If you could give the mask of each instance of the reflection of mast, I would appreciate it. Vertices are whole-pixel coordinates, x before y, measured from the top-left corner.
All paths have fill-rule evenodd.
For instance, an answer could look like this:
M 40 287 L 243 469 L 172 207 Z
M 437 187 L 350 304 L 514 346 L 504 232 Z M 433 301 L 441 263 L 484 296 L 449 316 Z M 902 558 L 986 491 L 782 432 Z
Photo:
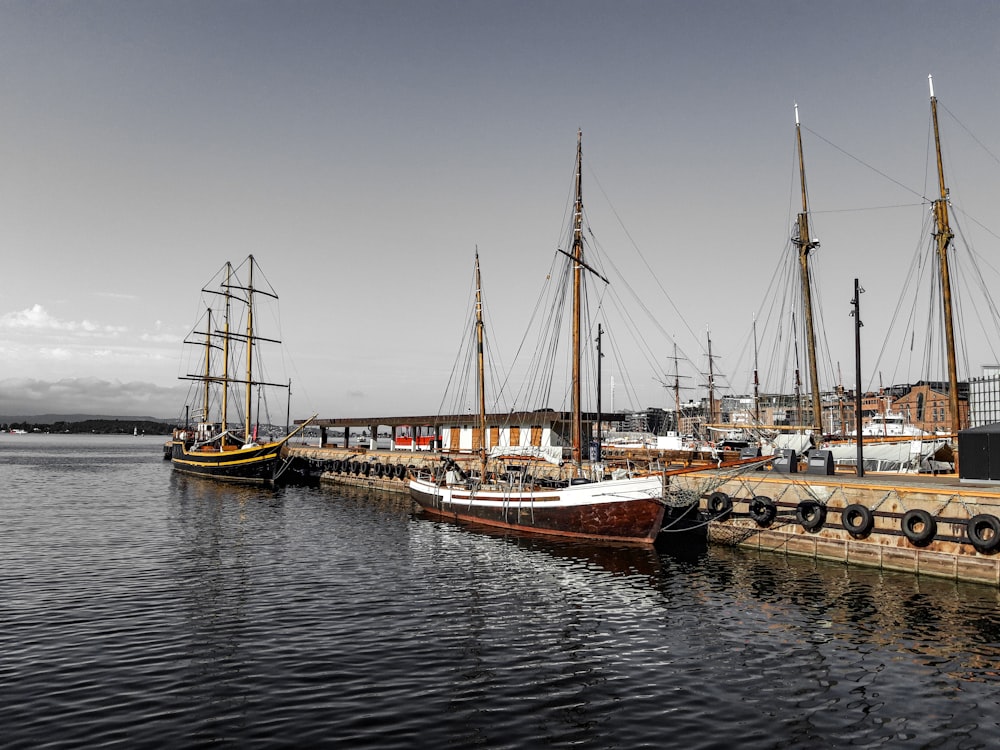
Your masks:
M 802 204 L 802 212 L 798 214 L 797 227 L 797 235 L 792 241 L 798 248 L 807 341 L 809 373 L 812 388 L 813 416 L 812 424 L 816 434 L 822 434 L 821 404 L 816 357 L 816 347 L 811 296 L 811 284 L 808 259 L 809 251 L 819 246 L 819 242 L 810 236 L 808 218 L 808 208 L 800 124 L 797 103 L 795 107 L 796 128 Z
M 956 439 L 961 426 L 958 396 L 958 386 L 951 288 L 948 257 L 948 249 L 954 234 L 950 231 L 948 213 L 948 190 L 945 184 L 939 134 L 937 111 L 937 102 L 933 89 L 932 77 L 928 75 L 940 194 L 940 198 L 934 202 L 935 232 L 939 262 L 945 332 L 945 339 L 949 385 L 949 407 L 951 411 L 952 431 Z

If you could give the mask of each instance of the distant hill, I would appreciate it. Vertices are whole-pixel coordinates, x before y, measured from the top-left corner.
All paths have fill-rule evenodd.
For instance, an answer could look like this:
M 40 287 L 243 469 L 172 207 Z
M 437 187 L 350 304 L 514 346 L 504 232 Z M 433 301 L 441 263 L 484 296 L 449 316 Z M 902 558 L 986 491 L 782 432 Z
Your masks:
M 173 418 L 166 418 L 146 416 L 126 416 L 79 414 L 44 414 L 40 415 L 26 415 L 12 416 L 0 415 L 0 424 L 19 423 L 28 422 L 34 424 L 52 424 L 58 422 L 64 422 L 71 423 L 89 421 L 115 421 L 140 423 L 141 422 L 151 422 L 172 424 L 177 420 Z

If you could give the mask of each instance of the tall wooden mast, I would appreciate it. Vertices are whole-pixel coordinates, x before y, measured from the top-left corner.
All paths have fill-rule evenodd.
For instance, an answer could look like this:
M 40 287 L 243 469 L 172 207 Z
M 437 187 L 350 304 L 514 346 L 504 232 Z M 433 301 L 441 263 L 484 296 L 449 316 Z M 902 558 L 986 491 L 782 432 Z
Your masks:
M 212 327 L 212 310 L 210 306 L 207 309 L 207 323 L 206 330 L 205 347 L 203 399 L 202 422 L 209 422 L 210 395 L 210 386 L 212 378 L 211 371 Z
M 798 248 L 807 342 L 809 374 L 812 393 L 813 411 L 812 424 L 816 434 L 822 434 L 822 405 L 819 385 L 813 315 L 811 296 L 811 284 L 808 257 L 811 250 L 819 246 L 819 242 L 809 236 L 808 207 L 800 123 L 797 103 L 795 107 L 796 134 L 800 177 L 802 212 L 798 214 L 797 227 L 797 237 L 793 237 L 793 242 Z
M 230 325 L 231 301 L 232 265 L 227 260 L 226 267 L 226 275 L 224 300 L 223 341 L 223 352 L 222 357 L 223 361 L 222 378 L 221 410 L 220 427 L 222 437 L 220 447 L 225 447 L 228 427 L 229 366 L 230 350 Z
M 936 98 L 934 94 L 932 76 L 928 76 L 940 196 L 934 203 L 935 233 L 939 264 L 945 334 L 945 340 L 949 386 L 949 407 L 951 414 L 952 431 L 956 439 L 961 426 L 961 417 L 959 409 L 957 369 L 951 287 L 948 254 L 949 247 L 954 236 L 949 227 L 948 206 L 948 190 L 945 183 L 939 133 Z
M 481 476 L 485 481 L 485 474 L 487 450 L 487 435 L 485 393 L 484 335 L 480 268 L 478 247 L 475 254 L 475 318 L 477 345 L 477 384 L 480 430 L 480 444 L 479 449 L 481 468 Z
M 254 341 L 253 326 L 254 304 L 254 280 L 253 276 L 254 264 L 254 257 L 249 255 L 249 281 L 247 289 L 246 365 L 245 417 L 244 434 L 244 442 L 250 442 L 251 436 L 253 381 L 253 351 Z
M 582 459 L 582 415 L 581 392 L 581 341 L 583 252 L 582 229 L 582 130 L 578 130 L 578 137 L 575 182 L 575 196 L 573 222 L 573 244 L 571 253 L 573 261 L 572 353 L 572 461 L 579 466 Z
M 706 328 L 708 358 L 708 372 L 707 376 L 708 396 L 708 424 L 715 424 L 719 421 L 716 417 L 716 403 L 714 387 L 714 368 L 710 330 Z

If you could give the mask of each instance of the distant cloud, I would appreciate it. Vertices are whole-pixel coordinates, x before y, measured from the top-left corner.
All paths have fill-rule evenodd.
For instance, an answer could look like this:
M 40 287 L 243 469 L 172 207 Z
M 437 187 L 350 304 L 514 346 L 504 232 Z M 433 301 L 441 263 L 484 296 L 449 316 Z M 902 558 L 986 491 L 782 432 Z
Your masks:
M 46 330 L 68 332 L 80 332 L 113 335 L 127 331 L 127 327 L 102 326 L 86 320 L 80 321 L 64 321 L 54 317 L 40 304 L 36 304 L 24 310 L 6 313 L 0 316 L 0 329 L 21 330 L 29 329 L 34 330 Z
M 144 382 L 125 382 L 95 378 L 69 378 L 56 381 L 49 381 L 27 378 L 0 379 L 0 414 L 11 416 L 29 416 L 48 413 L 97 414 L 120 416 L 152 416 L 166 419 L 176 415 L 188 390 L 187 386 L 164 387 Z

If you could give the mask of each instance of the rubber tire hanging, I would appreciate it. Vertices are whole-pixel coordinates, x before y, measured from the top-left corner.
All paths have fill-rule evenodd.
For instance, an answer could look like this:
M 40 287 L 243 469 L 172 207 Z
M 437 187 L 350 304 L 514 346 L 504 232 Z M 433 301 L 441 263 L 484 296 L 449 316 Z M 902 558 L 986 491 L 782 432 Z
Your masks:
M 826 520 L 827 511 L 826 506 L 813 500 L 804 500 L 798 503 L 796 510 L 796 517 L 798 522 L 804 530 L 814 533 L 820 530 L 823 526 Z
M 966 531 L 968 539 L 977 551 L 981 553 L 989 553 L 995 551 L 1000 545 L 1000 521 L 997 517 L 990 514 L 979 514 L 974 516 L 967 522 Z
M 914 546 L 923 547 L 930 543 L 936 535 L 937 529 L 936 521 L 928 511 L 920 509 L 916 509 L 905 512 L 901 522 L 902 532 Z
M 870 535 L 874 527 L 875 518 L 873 513 L 869 508 L 864 505 L 855 503 L 847 506 L 841 513 L 841 523 L 844 529 L 855 539 L 863 539 Z

